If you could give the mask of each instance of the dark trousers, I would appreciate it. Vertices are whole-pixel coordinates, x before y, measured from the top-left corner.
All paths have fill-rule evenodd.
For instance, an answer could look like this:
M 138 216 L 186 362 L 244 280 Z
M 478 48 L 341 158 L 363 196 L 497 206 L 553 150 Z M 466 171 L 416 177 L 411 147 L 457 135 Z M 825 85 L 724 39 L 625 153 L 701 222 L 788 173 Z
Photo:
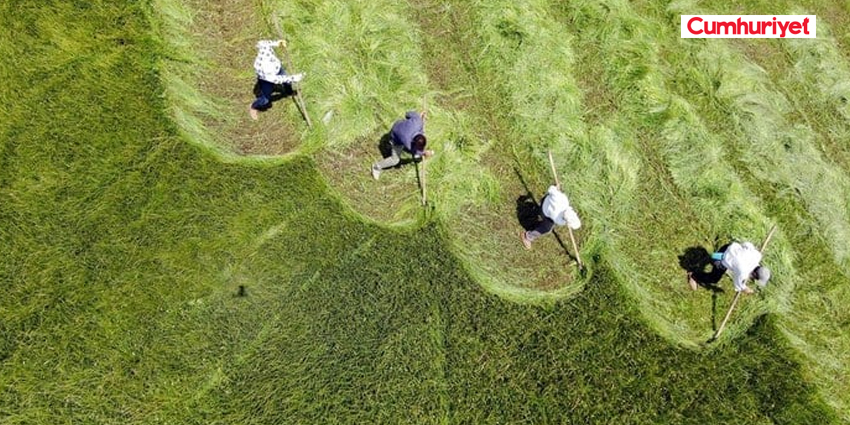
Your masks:
M 255 94 L 257 95 L 257 99 L 252 103 L 251 108 L 258 110 L 265 110 L 271 107 L 273 98 L 272 95 L 276 90 L 282 94 L 282 97 L 292 95 L 294 92 L 292 85 L 287 83 L 279 85 L 257 78 L 257 87 L 255 89 Z M 285 68 L 281 67 L 278 75 L 286 75 Z
M 701 273 L 701 276 L 696 276 L 698 281 L 713 284 L 715 284 L 720 281 L 727 269 L 722 265 L 721 261 L 715 259 L 712 263 L 712 267 L 710 271 L 706 273 L 705 272 Z
M 265 110 L 271 107 L 271 98 L 275 88 L 275 84 L 264 80 L 258 79 L 259 89 L 259 94 L 256 100 L 252 103 L 251 108 L 258 110 Z
M 538 225 L 535 229 L 526 232 L 526 237 L 529 241 L 533 241 L 539 237 L 546 234 L 550 232 L 554 226 L 554 222 L 547 217 L 543 216 L 543 219 Z
M 533 241 L 539 237 L 548 233 L 552 230 L 555 224 L 554 221 L 544 215 L 541 210 L 542 220 L 535 229 L 526 232 L 526 237 L 529 241 Z M 546 198 L 545 195 L 541 200 L 539 205 L 543 206 L 542 205 Z

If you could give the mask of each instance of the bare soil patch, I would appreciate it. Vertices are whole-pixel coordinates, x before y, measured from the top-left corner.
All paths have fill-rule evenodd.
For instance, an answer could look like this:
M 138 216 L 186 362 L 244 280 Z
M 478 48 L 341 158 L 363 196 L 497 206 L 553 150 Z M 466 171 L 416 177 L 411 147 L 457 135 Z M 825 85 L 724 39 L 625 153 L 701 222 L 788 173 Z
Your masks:
M 420 189 L 418 183 L 415 164 L 408 163 L 383 171 L 378 181 L 374 180 L 370 172 L 372 164 L 381 159 L 380 143 L 386 143 L 386 135 L 389 129 L 377 129 L 371 134 L 342 149 L 326 148 L 317 155 L 317 162 L 332 186 L 341 192 L 355 210 L 375 220 L 390 223 L 416 219 L 421 207 Z M 411 156 L 402 156 L 403 162 Z
M 254 89 L 256 78 L 253 69 L 253 62 L 256 55 L 256 42 L 260 39 L 277 39 L 261 16 L 256 2 L 248 0 L 222 0 L 211 2 L 196 0 L 187 0 L 187 4 L 194 12 L 194 19 L 190 29 L 197 47 L 209 62 L 196 82 L 198 88 L 207 95 L 217 100 L 222 113 L 220 117 L 203 117 L 204 122 L 216 141 L 238 153 L 249 155 L 255 154 L 278 155 L 293 151 L 300 143 L 300 134 L 306 127 L 292 98 L 283 98 L 273 103 L 273 107 L 260 114 L 259 120 L 253 121 L 248 114 L 250 103 L 255 100 Z M 278 51 L 280 57 L 283 61 L 282 52 Z

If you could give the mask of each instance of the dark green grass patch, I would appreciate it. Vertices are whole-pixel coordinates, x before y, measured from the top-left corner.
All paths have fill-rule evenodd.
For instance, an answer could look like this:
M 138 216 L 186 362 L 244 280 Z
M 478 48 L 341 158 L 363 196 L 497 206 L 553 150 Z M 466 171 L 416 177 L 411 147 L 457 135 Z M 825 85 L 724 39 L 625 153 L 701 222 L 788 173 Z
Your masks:
M 444 274 L 442 278 L 407 277 L 403 286 L 394 285 L 397 276 L 389 270 L 403 265 L 380 251 L 392 252 L 439 245 L 433 232 L 415 239 L 375 246 L 373 253 L 361 256 L 384 259 L 384 271 L 354 271 L 357 281 L 346 278 L 352 274 L 342 264 L 339 272 L 325 271 L 306 288 L 290 296 L 290 305 L 314 306 L 307 311 L 281 307 L 276 332 L 269 332 L 250 353 L 226 370 L 229 384 L 219 388 L 217 402 L 230 405 L 224 422 L 264 423 L 282 415 L 295 422 L 393 422 L 400 419 L 413 422 L 490 423 L 531 421 L 535 423 L 588 422 L 647 423 L 757 423 L 767 420 L 830 420 L 830 413 L 808 391 L 798 386 L 799 374 L 774 343 L 781 338 L 769 317 L 763 318 L 738 344 L 706 355 L 671 348 L 645 326 L 627 317 L 635 313 L 602 269 L 591 282 L 595 289 L 551 308 L 527 307 L 506 303 L 484 292 L 461 275 Z M 456 269 L 449 260 L 423 257 L 423 263 L 444 270 Z M 340 300 L 340 306 L 326 304 L 327 299 Z

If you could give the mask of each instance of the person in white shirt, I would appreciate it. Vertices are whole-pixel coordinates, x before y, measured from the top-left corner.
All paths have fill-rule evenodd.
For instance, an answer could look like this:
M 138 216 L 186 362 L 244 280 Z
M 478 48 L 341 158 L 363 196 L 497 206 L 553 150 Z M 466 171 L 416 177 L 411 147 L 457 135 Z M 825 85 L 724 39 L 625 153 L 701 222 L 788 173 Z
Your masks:
M 254 120 L 258 120 L 258 113 L 271 107 L 271 101 L 272 95 L 277 85 L 284 85 L 283 90 L 284 93 L 292 93 L 292 89 L 291 84 L 302 80 L 304 74 L 287 75 L 285 70 L 280 61 L 275 54 L 273 48 L 277 46 L 287 47 L 285 40 L 260 40 L 256 45 L 258 52 L 254 62 L 254 68 L 256 72 L 259 88 L 259 94 L 257 98 L 251 105 L 249 111 L 250 115 Z
M 572 229 L 579 229 L 581 226 L 581 222 L 575 210 L 571 207 L 567 196 L 557 187 L 553 185 L 548 188 L 547 194 L 542 201 L 542 220 L 535 229 L 528 231 L 521 231 L 521 240 L 526 249 L 530 249 L 532 242 L 541 236 L 550 232 L 555 225 L 566 225 Z
M 747 286 L 747 281 L 753 279 L 760 287 L 764 287 L 768 282 L 771 276 L 771 271 L 766 267 L 760 265 L 762 255 L 751 242 L 733 242 L 711 255 L 714 272 L 719 274 L 718 279 L 725 272 L 730 274 L 733 280 L 733 285 L 736 292 L 743 292 L 747 294 L 753 294 L 753 290 Z M 697 283 L 689 272 L 689 283 L 692 289 L 697 289 Z

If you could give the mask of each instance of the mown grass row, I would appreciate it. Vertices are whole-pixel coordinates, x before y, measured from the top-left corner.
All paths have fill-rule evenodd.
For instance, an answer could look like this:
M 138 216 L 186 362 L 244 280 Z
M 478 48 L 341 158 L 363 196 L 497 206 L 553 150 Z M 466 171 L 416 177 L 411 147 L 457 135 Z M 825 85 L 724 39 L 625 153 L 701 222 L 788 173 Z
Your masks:
M 305 145 L 325 147 L 317 156 L 331 182 L 356 209 L 372 219 L 399 224 L 413 224 L 420 216 L 416 176 L 411 166 L 402 173 L 389 171 L 383 181 L 376 185 L 367 174 L 369 164 L 378 158 L 377 142 L 393 120 L 406 110 L 422 107 L 424 97 L 411 102 L 417 94 L 399 97 L 401 93 L 421 92 L 427 88 L 422 82 L 422 71 L 415 68 L 419 55 L 414 25 L 402 24 L 401 8 L 397 4 L 377 5 L 353 5 L 326 1 L 319 6 L 299 7 L 269 3 L 262 4 L 270 28 L 277 19 L 290 41 L 290 51 L 310 77 L 304 87 L 309 90 L 309 107 L 318 128 L 306 137 Z M 472 133 L 473 125 L 463 112 L 444 111 L 433 98 L 429 108 L 428 133 L 439 154 L 436 161 L 430 161 L 427 174 L 433 207 L 450 222 L 462 214 L 459 205 L 480 205 L 497 197 L 498 182 L 478 169 L 479 158 L 488 146 Z M 336 20 L 338 32 L 329 34 L 323 27 L 328 20 Z M 369 114 L 371 121 L 349 113 L 345 108 L 355 104 L 358 114 Z M 528 279 L 522 272 L 514 284 L 518 286 Z M 187 97 L 184 103 L 198 104 Z M 378 9 L 388 16 L 376 15 Z M 166 13 L 165 22 L 173 21 Z M 173 48 L 186 49 L 178 43 Z M 384 84 L 388 80 L 397 84 Z
M 353 207 L 371 217 L 403 223 L 418 215 L 416 179 L 411 166 L 403 174 L 391 169 L 377 185 L 369 179 L 367 171 L 370 163 L 377 159 L 376 144 L 393 120 L 406 110 L 428 105 L 428 133 L 439 155 L 427 164 L 427 181 L 434 211 L 446 221 L 450 233 L 484 235 L 485 247 L 477 247 L 474 238 L 463 238 L 463 252 L 471 252 L 468 263 L 474 267 L 493 265 L 499 278 L 482 275 L 490 288 L 507 294 L 530 283 L 545 281 L 548 287 L 561 287 L 567 262 L 560 262 L 536 271 L 535 266 L 507 267 L 497 265 L 506 245 L 521 254 L 513 228 L 511 196 L 504 193 L 501 182 L 482 170 L 482 158 L 492 144 L 502 142 L 482 135 L 482 121 L 471 117 L 469 111 L 444 109 L 442 99 L 466 95 L 470 91 L 454 86 L 431 91 L 425 98 L 411 102 L 398 95 L 421 83 L 423 70 L 415 67 L 423 61 L 418 41 L 430 37 L 428 27 L 415 31 L 416 26 L 400 14 L 407 9 L 396 4 L 375 7 L 393 16 L 378 19 L 373 10 L 361 10 L 361 6 L 345 6 L 348 10 L 342 13 L 326 4 L 326 8 L 294 8 L 283 4 L 276 10 L 294 14 L 280 21 L 292 27 L 287 32 L 296 35 L 318 33 L 313 27 L 325 22 L 320 18 L 333 15 L 340 23 L 341 32 L 337 34 L 322 33 L 322 38 L 301 40 L 316 55 L 330 47 L 346 58 L 332 63 L 349 63 L 323 72 L 324 57 L 315 63 L 322 75 L 317 77 L 336 85 L 311 87 L 311 97 L 318 98 L 318 114 L 329 118 L 341 113 L 348 119 L 351 115 L 342 113 L 339 105 L 348 102 L 358 105 L 358 114 L 366 113 L 370 103 L 339 87 L 338 81 L 350 73 L 360 80 L 366 77 L 378 80 L 392 79 L 405 82 L 405 88 L 361 80 L 359 90 L 368 90 L 372 99 L 394 106 L 374 104 L 371 114 L 382 121 L 367 132 L 347 135 L 330 127 L 328 145 L 318 158 L 331 181 L 352 203 Z M 363 19 L 374 19 L 371 25 L 357 26 Z M 399 61 L 406 64 L 398 70 L 392 65 Z M 534 293 L 517 290 L 515 297 Z M 305 69 L 313 69 L 314 64 L 307 59 Z M 473 216 L 479 217 L 476 224 L 467 219 Z M 299 16 L 309 10 L 312 18 Z M 461 10 L 467 6 L 453 5 Z M 440 39 L 430 38 L 436 44 Z M 384 57 L 389 51 L 392 58 Z
M 730 299 L 720 294 L 692 293 L 685 283 L 685 272 L 678 258 L 693 248 L 702 248 L 710 252 L 734 236 L 755 239 L 766 234 L 770 224 L 755 202 L 748 200 L 748 192 L 725 158 L 721 142 L 711 134 L 691 104 L 666 88 L 671 67 L 687 62 L 665 63 L 659 54 L 667 40 L 658 36 L 659 24 L 645 18 L 624 2 L 610 2 L 603 4 L 580 3 L 553 7 L 554 13 L 569 27 L 583 29 L 575 35 L 582 55 L 578 69 L 592 74 L 579 76 L 587 93 L 616 100 L 609 105 L 599 104 L 611 114 L 591 116 L 601 128 L 612 127 L 621 144 L 611 152 L 631 177 L 631 185 L 620 185 L 621 196 L 599 213 L 611 227 L 609 261 L 641 307 L 650 324 L 671 340 L 693 347 L 709 338 L 721 319 Z M 741 332 L 764 307 L 745 309 L 736 316 L 738 325 L 731 335 Z
M 759 68 L 748 66 L 738 54 L 718 48 L 704 50 L 703 64 L 707 67 L 711 64 L 732 64 L 739 65 L 735 70 L 707 68 L 706 72 L 720 75 L 721 90 L 716 93 L 716 98 L 729 108 L 726 112 L 737 132 L 743 136 L 732 140 L 747 140 L 734 146 L 741 160 L 749 167 L 755 177 L 794 189 L 805 204 L 808 210 L 818 221 L 822 237 L 828 241 L 837 264 L 846 267 L 848 251 L 845 241 L 850 231 L 847 200 L 850 195 L 850 181 L 846 172 L 824 157 L 815 146 L 820 137 L 811 127 L 785 119 L 791 112 L 792 105 L 784 95 L 768 88 L 769 82 Z M 830 191 L 822 191 L 823 187 L 830 187 Z
M 833 128 L 828 115 L 798 108 L 800 99 L 788 98 L 774 86 L 762 69 L 745 60 L 741 54 L 720 43 L 689 44 L 688 54 L 696 60 L 692 78 L 679 81 L 714 81 L 714 90 L 706 90 L 709 84 L 702 84 L 700 90 L 683 83 L 678 87 L 699 105 L 701 115 L 711 117 L 711 123 L 730 123 L 722 126 L 714 125 L 714 131 L 723 136 L 734 155 L 736 168 L 746 170 L 745 179 L 776 220 L 789 230 L 789 251 L 784 256 L 785 262 L 794 262 L 794 270 L 782 270 L 788 281 L 787 294 L 778 299 L 777 309 L 782 312 L 782 323 L 793 346 L 804 356 L 806 368 L 812 381 L 817 382 L 831 404 L 846 417 L 846 384 L 835 374 L 846 367 L 839 352 L 846 351 L 845 320 L 842 313 L 832 306 L 847 296 L 842 283 L 847 277 L 834 271 L 842 267 L 844 245 L 836 241 L 847 221 L 843 214 L 847 211 L 845 195 L 834 196 L 835 192 L 846 193 L 847 173 L 817 150 L 827 136 L 814 130 Z M 823 191 L 828 186 L 834 191 Z
M 394 121 L 403 117 L 406 111 L 428 109 L 427 132 L 433 148 L 441 154 L 427 164 L 426 181 L 432 206 L 440 214 L 454 213 L 462 200 L 488 198 L 495 182 L 490 176 L 480 175 L 474 166 L 475 149 L 459 150 L 457 141 L 474 139 L 465 115 L 445 110 L 435 101 L 436 93 L 429 89 L 419 44 L 420 36 L 414 23 L 408 19 L 406 6 L 397 2 L 361 4 L 328 1 L 319 3 L 297 4 L 265 2 L 269 19 L 279 19 L 285 33 L 290 34 L 300 47 L 292 52 L 312 78 L 308 87 L 313 113 L 319 118 L 324 150 L 317 153 L 319 161 L 331 182 L 355 208 L 369 217 L 386 223 L 411 224 L 421 217 L 418 181 L 415 167 L 387 171 L 380 182 L 373 182 L 369 174 L 369 166 L 380 158 L 379 143 Z M 464 181 L 463 190 L 447 190 L 456 186 Z M 336 23 L 330 32 L 326 23 L 331 21 Z
M 830 25 L 833 16 L 826 16 L 819 24 L 819 38 L 808 43 L 792 42 L 782 46 L 788 52 L 796 72 L 788 72 L 789 77 L 781 81 L 779 87 L 792 93 L 797 112 L 801 112 L 808 122 L 817 132 L 817 142 L 812 148 L 821 149 L 821 154 L 831 162 L 841 166 L 845 173 L 850 163 L 845 141 L 848 131 L 846 99 L 848 94 L 843 77 L 848 74 L 846 51 L 842 52 L 833 38 Z M 846 278 L 836 276 L 836 265 L 827 259 L 824 247 L 818 247 L 822 254 L 817 262 L 810 261 L 812 256 L 801 261 L 816 263 L 804 281 L 819 280 L 819 284 L 810 288 L 795 301 L 795 309 L 790 312 L 787 326 L 791 334 L 790 338 L 805 354 L 820 385 L 836 394 L 847 394 L 847 383 L 837 377 L 847 368 L 846 356 L 841 353 L 847 351 L 847 330 L 850 323 L 845 310 L 838 306 L 849 297 Z M 837 247 L 834 236 L 824 232 L 833 240 L 831 257 L 841 264 L 837 271 L 846 276 L 844 247 Z M 833 403 L 846 420 L 850 420 L 850 411 L 846 397 L 836 397 Z M 802 234 L 824 234 L 801 222 Z M 845 7 L 841 16 L 846 17 L 848 12 Z M 838 19 L 837 26 L 846 21 Z
M 475 152 L 475 166 L 498 177 L 498 185 L 494 187 L 496 196 L 481 199 L 465 196 L 458 203 L 461 208 L 446 220 L 449 233 L 453 235 L 455 252 L 463 258 L 467 268 L 486 286 L 516 300 L 548 302 L 581 289 L 581 282 L 570 282 L 576 269 L 574 262 L 553 237 L 540 239 L 532 252 L 524 251 L 518 237 L 520 229 L 517 209 L 528 208 L 542 196 L 551 177 L 547 167 L 542 167 L 527 153 L 528 147 L 551 137 L 553 133 L 540 128 L 540 119 L 530 116 L 541 106 L 527 104 L 527 99 L 536 99 L 541 104 L 551 104 L 553 114 L 576 117 L 574 106 L 558 99 L 555 93 L 569 93 L 568 68 L 570 59 L 569 50 L 565 48 L 562 56 L 545 55 L 545 46 L 553 41 L 552 29 L 538 18 L 538 1 L 517 4 L 472 2 L 416 2 L 415 14 L 424 33 L 429 73 L 446 94 L 441 100 L 471 116 L 475 140 L 460 140 L 463 150 Z M 550 76 L 556 87 L 542 85 L 530 78 L 537 78 L 527 69 L 555 57 L 564 71 Z M 465 193 L 467 180 L 457 179 L 443 190 Z M 570 245 L 564 233 L 562 241 Z M 523 94 L 516 95 L 518 86 Z
M 733 180 L 731 185 L 726 183 L 718 187 L 727 187 L 745 197 L 752 197 L 755 193 L 764 201 L 770 201 L 767 206 L 769 213 L 776 219 L 781 219 L 791 230 L 793 245 L 779 242 L 785 247 L 771 246 L 771 254 L 776 249 L 784 250 L 779 258 L 769 259 L 775 271 L 779 269 L 784 281 L 780 281 L 780 291 L 771 290 L 775 297 L 773 303 L 775 307 L 774 311 L 778 311 L 788 315 L 789 321 L 798 325 L 793 327 L 801 331 L 799 324 L 806 323 L 813 325 L 808 332 L 803 332 L 810 336 L 814 345 L 809 347 L 805 343 L 800 344 L 799 336 L 790 335 L 796 346 L 800 347 L 803 353 L 807 353 L 807 362 L 814 372 L 812 379 L 821 383 L 821 387 L 825 392 L 826 398 L 841 411 L 845 411 L 841 397 L 843 393 L 840 380 L 831 379 L 839 369 L 843 368 L 829 352 L 841 351 L 842 342 L 835 337 L 839 335 L 842 321 L 841 315 L 833 311 L 822 316 L 820 312 L 812 311 L 804 313 L 794 308 L 807 309 L 801 305 L 799 298 L 809 299 L 813 302 L 806 302 L 807 306 L 826 302 L 830 304 L 842 298 L 842 294 L 834 289 L 829 290 L 829 295 L 815 297 L 818 301 L 814 301 L 811 294 L 803 295 L 796 300 L 791 297 L 792 290 L 805 282 L 818 281 L 824 288 L 837 288 L 841 285 L 834 285 L 830 282 L 835 280 L 835 276 L 830 276 L 829 266 L 822 268 L 811 263 L 821 263 L 808 258 L 797 265 L 795 273 L 793 266 L 789 267 L 794 259 L 791 250 L 792 245 L 799 252 L 806 252 L 809 256 L 821 257 L 824 248 L 818 246 L 818 242 L 801 241 L 801 238 L 810 238 L 811 234 L 797 231 L 799 220 L 788 220 L 788 211 L 800 206 L 788 200 L 781 187 L 768 186 L 760 182 L 765 179 L 763 174 L 754 178 L 747 172 L 743 180 L 749 188 L 742 193 L 735 189 L 735 180 L 739 181 L 736 186 L 740 187 L 740 179 Z M 724 110 L 719 106 L 714 104 L 714 97 L 718 87 L 722 90 L 735 90 L 756 85 L 748 81 L 742 84 L 740 80 L 723 79 L 723 75 L 730 73 L 725 67 L 741 72 L 738 77 L 752 69 L 752 65 L 724 57 L 714 56 L 703 61 L 696 62 L 714 71 L 705 71 L 700 67 L 682 69 L 676 76 L 676 80 L 693 84 L 687 95 L 699 94 L 696 104 L 702 107 L 704 102 Z M 709 158 L 716 157 L 717 153 L 725 151 L 733 155 L 741 155 L 741 151 L 735 147 L 727 148 L 720 144 L 718 138 L 714 138 L 714 148 L 708 150 L 704 149 L 706 140 L 698 136 L 691 139 L 699 143 L 688 148 L 695 154 L 693 158 L 701 162 Z M 709 113 L 703 108 L 698 109 L 700 115 L 708 117 L 706 121 L 712 124 L 711 132 L 722 134 L 729 140 L 735 141 L 748 140 L 752 138 L 740 133 L 724 132 L 714 124 L 727 121 L 727 118 Z M 792 164 L 821 164 L 820 169 L 826 171 L 828 175 L 833 177 L 832 181 L 836 182 L 836 175 L 840 179 L 841 173 L 817 158 L 816 152 L 813 157 L 810 147 L 805 153 L 809 154 L 808 161 L 802 160 L 798 157 L 788 157 L 789 161 L 793 160 Z M 676 52 L 677 48 L 670 48 L 665 56 L 669 63 L 677 64 L 688 63 L 693 56 L 682 55 Z M 802 172 L 798 171 L 790 174 L 795 176 L 794 180 L 805 179 L 810 177 L 816 179 L 824 174 L 808 173 L 805 177 L 801 176 Z M 712 171 L 720 171 L 713 175 L 722 176 L 727 173 L 730 168 L 727 164 Z M 705 189 L 713 189 L 711 182 L 705 180 L 706 174 L 697 174 L 703 179 L 701 183 Z M 714 210 L 720 213 L 722 218 L 724 208 L 717 209 L 720 205 L 715 204 L 706 211 L 703 216 Z M 764 113 L 747 114 L 748 119 L 759 119 L 764 118 Z M 682 104 L 681 100 L 673 102 L 678 109 L 684 106 L 689 109 L 694 109 L 686 103 Z M 756 94 L 752 96 L 747 90 L 748 100 L 758 100 L 758 89 Z M 825 205 L 817 200 L 810 200 L 809 207 L 800 208 L 801 212 L 811 207 L 813 202 Z M 843 209 L 829 208 L 825 210 L 820 207 L 820 212 L 832 211 L 833 213 Z M 823 335 L 836 335 L 828 342 L 822 340 Z M 844 221 L 825 218 L 828 222 L 840 224 Z M 774 105 L 778 102 L 754 102 L 760 104 Z M 680 124 L 674 125 L 681 128 L 678 132 L 682 135 L 686 134 Z M 688 125 L 688 132 L 693 133 L 692 124 L 685 121 Z M 734 168 L 742 168 L 739 162 L 733 161 Z M 738 208 L 740 204 L 736 202 L 726 205 Z M 840 197 L 831 199 L 827 204 L 836 202 Z M 759 158 L 763 157 L 750 154 L 748 158 Z M 770 193 L 775 190 L 779 190 L 779 196 Z M 667 36 L 673 38 L 672 31 L 667 31 Z M 661 29 L 666 27 L 660 27 L 656 32 L 663 34 Z M 668 18 L 666 14 L 661 13 L 662 19 Z M 716 183 L 721 183 L 729 178 L 723 178 Z M 826 315 L 832 317 L 831 321 L 825 319 Z M 719 199 L 712 196 L 712 203 Z M 810 320 L 815 320 L 818 325 L 814 325 Z M 740 220 L 741 216 L 736 216 L 734 220 Z M 660 84 L 653 84 L 652 87 L 658 87 Z M 675 166 L 670 169 L 675 173 Z M 746 75 L 757 75 L 757 72 Z M 769 126 L 761 128 L 777 128 Z M 790 202 L 790 206 L 782 205 Z M 816 214 L 819 208 L 814 208 Z M 808 223 L 807 228 L 813 225 Z M 692 88 L 697 85 L 699 89 Z M 806 185 L 810 187 L 819 185 Z M 692 117 L 694 112 L 689 112 Z M 816 268 L 817 272 L 811 271 Z M 812 350 L 819 353 L 814 354 Z M 724 67 L 722 71 L 719 67 Z
M 389 122 L 367 124 L 363 117 L 340 112 L 346 105 L 358 104 L 358 115 L 372 108 L 373 119 L 387 119 L 381 112 L 391 110 L 379 102 L 390 102 L 400 111 L 407 109 L 397 94 L 408 92 L 422 80 L 413 65 L 420 60 L 411 26 L 401 24 L 398 5 L 353 6 L 326 1 L 321 7 L 263 4 L 268 20 L 279 19 L 292 41 L 291 51 L 317 83 L 308 85 L 312 98 L 317 100 L 311 108 L 323 121 L 307 140 L 313 145 L 326 143 L 325 149 L 317 155 L 331 181 L 351 201 L 353 207 L 371 217 L 407 225 L 418 213 L 415 173 L 409 168 L 402 179 L 375 185 L 364 171 L 376 157 L 375 143 L 388 126 Z M 538 137 L 553 138 L 557 132 L 535 134 L 526 130 L 542 123 L 540 119 L 519 121 L 517 126 L 500 126 L 511 130 L 500 140 L 482 138 L 478 128 L 482 121 L 470 119 L 467 112 L 442 110 L 438 101 L 430 106 L 429 135 L 437 142 L 438 160 L 431 162 L 428 178 L 433 204 L 451 228 L 466 236 L 459 241 L 460 252 L 470 253 L 467 263 L 474 269 L 491 268 L 480 276 L 489 287 L 520 299 L 536 296 L 521 287 L 556 288 L 564 286 L 569 278 L 570 260 L 567 255 L 558 255 L 563 261 L 552 262 L 546 253 L 526 254 L 520 248 L 511 212 L 515 203 L 510 200 L 524 191 L 516 179 L 510 178 L 510 195 L 500 188 L 502 184 L 489 174 L 480 172 L 483 156 L 494 142 L 512 146 L 511 139 L 533 140 Z M 505 111 L 499 117 L 510 117 L 510 111 L 535 111 L 543 104 L 560 102 L 557 91 L 550 88 L 532 96 L 540 105 L 487 103 L 492 109 Z M 522 53 L 520 64 L 531 63 L 528 59 L 548 60 L 544 47 L 558 41 L 550 34 L 544 41 L 535 36 L 535 49 Z M 476 63 L 476 75 L 502 76 L 498 64 L 483 67 Z M 332 16 L 340 23 L 338 34 L 316 29 Z M 499 264 L 505 250 L 520 258 L 508 267 Z M 374 11 L 363 7 L 375 7 L 392 14 L 391 19 L 378 20 Z M 337 127 L 331 122 L 336 114 L 355 120 Z M 541 251 L 564 250 L 551 241 L 543 240 Z M 504 172 L 506 166 L 525 167 L 500 158 L 497 170 Z M 469 220 L 480 211 L 485 211 L 485 226 Z M 377 56 L 385 55 L 391 40 L 396 43 L 392 60 Z M 507 147 L 492 156 L 513 157 L 516 151 Z M 360 94 L 339 82 L 356 79 Z M 570 111 L 560 107 L 553 112 L 576 116 L 574 100 Z M 525 69 L 507 82 L 525 78 L 529 71 Z M 542 22 L 529 20 L 523 24 L 530 29 Z M 524 170 L 529 178 L 540 181 L 531 170 Z M 377 83 L 389 79 L 405 86 Z M 389 66 L 400 60 L 408 66 L 404 67 Z M 545 157 L 542 150 L 537 150 L 537 159 Z M 301 36 L 322 33 L 322 38 Z M 398 39 L 409 41 L 398 45 Z M 309 11 L 311 16 L 300 16 Z M 567 83 L 564 73 L 560 78 Z

